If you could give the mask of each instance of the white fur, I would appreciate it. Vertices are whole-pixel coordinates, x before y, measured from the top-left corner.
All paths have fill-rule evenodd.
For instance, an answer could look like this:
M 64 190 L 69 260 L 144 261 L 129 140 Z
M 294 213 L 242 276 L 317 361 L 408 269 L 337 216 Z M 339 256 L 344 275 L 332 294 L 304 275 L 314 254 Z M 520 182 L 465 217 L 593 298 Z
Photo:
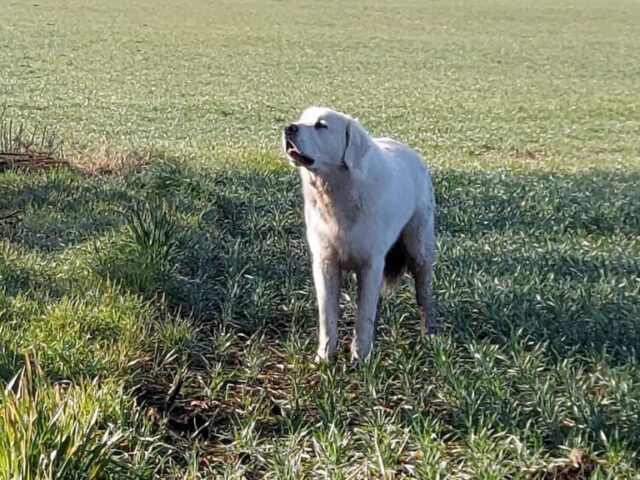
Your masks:
M 423 331 L 435 327 L 435 313 L 431 292 L 431 279 L 436 250 L 434 223 L 435 198 L 428 169 L 418 154 L 407 146 L 389 138 L 372 138 L 356 120 L 344 114 L 326 108 L 312 107 L 305 110 L 292 129 L 297 129 L 294 135 L 283 134 L 283 145 L 287 159 L 299 170 L 303 186 L 307 238 L 313 261 L 313 274 L 319 309 L 319 340 L 317 360 L 328 360 L 334 356 L 337 348 L 337 324 L 339 313 L 339 294 L 341 270 L 356 270 L 358 282 L 358 314 L 352 347 L 352 358 L 365 359 L 371 350 L 387 252 L 400 237 L 410 260 L 409 267 L 416 281 L 416 294 Z M 314 161 L 308 166 L 296 153 Z M 287 138 L 295 140 L 287 144 Z

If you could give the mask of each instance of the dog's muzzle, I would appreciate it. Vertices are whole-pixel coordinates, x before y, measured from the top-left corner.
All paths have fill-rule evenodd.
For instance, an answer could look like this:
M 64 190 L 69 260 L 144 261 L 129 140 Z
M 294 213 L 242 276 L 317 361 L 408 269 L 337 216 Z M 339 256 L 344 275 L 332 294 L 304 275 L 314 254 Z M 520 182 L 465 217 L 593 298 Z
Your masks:
M 284 127 L 284 134 L 285 152 L 289 158 L 290 158 L 297 164 L 303 166 L 309 166 L 313 165 L 314 161 L 313 159 L 303 154 L 297 146 L 296 143 L 298 130 L 298 126 L 295 124 L 289 124 Z

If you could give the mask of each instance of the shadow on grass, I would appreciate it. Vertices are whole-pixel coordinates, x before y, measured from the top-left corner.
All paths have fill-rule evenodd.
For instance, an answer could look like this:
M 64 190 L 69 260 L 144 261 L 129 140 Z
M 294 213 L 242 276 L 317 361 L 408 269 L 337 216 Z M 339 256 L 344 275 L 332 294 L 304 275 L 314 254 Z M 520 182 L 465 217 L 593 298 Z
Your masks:
M 162 363 L 177 342 L 168 339 L 148 364 L 137 364 L 131 376 L 137 400 L 168 426 L 169 441 L 190 452 L 194 435 L 210 440 L 213 450 L 230 442 L 229 431 L 238 425 L 237 412 L 250 405 L 264 410 L 256 427 L 266 438 L 285 436 L 285 413 L 301 425 L 350 417 L 336 389 L 360 391 L 351 408 L 370 411 L 378 404 L 369 397 L 357 370 L 333 377 L 330 370 L 305 375 L 297 389 L 315 393 L 290 413 L 284 408 L 293 392 L 293 373 L 279 369 L 291 346 L 292 332 L 304 332 L 312 341 L 296 344 L 296 354 L 313 343 L 316 310 L 302 220 L 302 204 L 297 176 L 289 171 L 206 171 L 166 158 L 127 175 L 96 177 L 67 172 L 0 176 L 0 212 L 20 210 L 25 222 L 0 227 L 0 320 L 18 316 L 12 303 L 19 295 L 27 298 L 24 308 L 38 307 L 41 298 L 82 297 L 94 278 L 118 284 L 114 297 L 125 291 L 135 294 L 129 317 L 138 319 L 139 297 L 170 309 L 159 337 L 181 337 L 187 360 L 175 355 L 170 363 Z M 522 355 L 522 339 L 541 345 L 550 364 L 583 354 L 592 359 L 605 352 L 615 366 L 638 360 L 640 306 L 638 300 L 640 205 L 636 191 L 640 174 L 595 171 L 576 174 L 517 174 L 444 171 L 434 174 L 438 204 L 438 238 L 440 246 L 435 285 L 440 319 L 446 334 L 439 337 L 447 354 L 466 352 L 470 345 L 497 344 L 512 356 Z M 575 433 L 560 417 L 545 417 L 546 404 L 535 405 L 539 377 L 544 376 L 547 397 L 558 398 L 553 367 L 524 380 L 527 388 L 520 395 L 543 413 L 510 402 L 509 395 L 494 392 L 483 371 L 469 368 L 459 382 L 438 364 L 435 345 L 420 353 L 427 366 L 406 359 L 416 351 L 417 337 L 406 335 L 413 347 L 400 349 L 388 337 L 380 340 L 389 346 L 380 354 L 395 360 L 370 377 L 379 379 L 385 403 L 412 401 L 462 435 L 487 418 L 495 418 L 501 429 L 528 428 L 523 422 L 547 418 L 539 429 L 545 448 L 554 449 Z M 414 316 L 412 287 L 407 279 L 386 303 L 385 335 L 403 318 Z M 619 417 L 602 406 L 585 402 L 584 431 L 595 437 L 598 431 L 615 432 Z M 230 396 L 204 392 L 199 379 L 215 377 L 210 368 L 220 362 L 232 372 L 223 382 Z M 98 331 L 76 358 L 73 372 L 83 368 L 99 335 L 112 342 L 119 333 Z M 5 380 L 20 367 L 15 354 L 0 350 L 0 378 Z M 253 354 L 247 336 L 258 331 L 274 351 L 268 353 L 264 343 Z M 448 389 L 450 401 L 443 402 L 429 393 L 432 383 Z M 232 343 L 208 333 L 223 325 Z M 401 372 L 412 384 L 408 394 L 395 377 Z M 623 435 L 635 447 L 635 427 L 624 428 Z M 82 280 L 70 274 L 67 267 L 86 271 Z M 69 358 L 68 346 L 61 341 L 59 358 Z M 256 356 L 259 376 L 250 369 L 251 355 Z M 482 392 L 478 399 L 464 397 L 470 391 Z M 41 324 L 41 337 L 50 339 L 49 331 Z M 64 310 L 72 320 L 78 306 Z M 193 342 L 193 323 L 202 328 Z M 557 370 L 573 373 L 571 364 Z
M 0 184 L 9 194 L 0 195 L 0 210 L 21 210 L 25 221 L 20 225 L 0 226 L 0 236 L 28 250 L 53 254 L 81 244 L 92 245 L 88 256 L 97 273 L 147 297 L 163 294 L 170 306 L 205 322 L 226 322 L 248 333 L 266 325 L 275 336 L 289 330 L 293 324 L 308 328 L 315 323 L 315 303 L 309 277 L 308 252 L 303 238 L 302 207 L 297 177 L 291 171 L 260 171 L 212 172 L 196 169 L 173 160 L 163 160 L 126 176 L 94 177 L 66 172 L 9 176 Z M 434 174 L 438 205 L 438 228 L 441 251 L 436 272 L 436 285 L 441 321 L 455 333 L 494 337 L 501 342 L 519 327 L 536 338 L 547 340 L 560 354 L 579 348 L 602 348 L 623 362 L 640 343 L 639 308 L 635 280 L 640 274 L 637 237 L 640 231 L 639 173 L 592 171 L 575 174 L 517 174 L 444 171 Z M 171 221 L 176 227 L 167 261 L 150 267 L 143 257 L 156 245 L 142 245 L 132 251 L 126 231 L 130 217 L 124 211 L 160 198 L 172 204 Z M 48 295 L 61 294 L 55 281 L 29 269 L 9 268 L 0 285 L 10 294 L 33 289 Z M 102 237 L 116 231 L 108 241 Z
M 22 368 L 24 358 L 12 350 L 7 348 L 4 344 L 0 348 L 0 380 L 4 385 L 11 380 L 19 369 Z
M 562 173 L 520 174 L 452 171 L 440 172 L 435 179 L 437 200 L 439 207 L 440 230 L 455 235 L 481 235 L 491 231 L 512 232 L 518 231 L 527 234 L 557 233 L 574 235 L 587 234 L 607 235 L 617 233 L 636 236 L 640 231 L 640 195 L 637 188 L 640 177 L 640 172 L 626 172 L 593 170 L 572 174 Z

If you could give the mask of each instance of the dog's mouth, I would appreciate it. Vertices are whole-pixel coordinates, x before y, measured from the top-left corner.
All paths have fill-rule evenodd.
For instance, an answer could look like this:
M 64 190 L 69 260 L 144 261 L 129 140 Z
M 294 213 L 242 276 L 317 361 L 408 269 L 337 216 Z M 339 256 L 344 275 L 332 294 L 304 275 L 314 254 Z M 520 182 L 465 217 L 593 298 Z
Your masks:
M 296 163 L 303 166 L 310 166 L 314 163 L 313 159 L 303 154 L 297 147 L 290 139 L 286 138 L 285 141 L 285 150 L 287 155 Z

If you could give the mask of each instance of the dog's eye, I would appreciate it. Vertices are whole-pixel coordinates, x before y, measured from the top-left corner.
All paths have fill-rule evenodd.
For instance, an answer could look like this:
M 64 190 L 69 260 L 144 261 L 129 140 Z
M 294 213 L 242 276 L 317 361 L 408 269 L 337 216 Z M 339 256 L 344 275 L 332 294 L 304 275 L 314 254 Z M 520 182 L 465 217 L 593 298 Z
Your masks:
M 320 120 L 319 120 L 315 123 L 314 128 L 318 130 L 320 129 L 327 128 L 328 128 L 328 126 L 324 121 Z

